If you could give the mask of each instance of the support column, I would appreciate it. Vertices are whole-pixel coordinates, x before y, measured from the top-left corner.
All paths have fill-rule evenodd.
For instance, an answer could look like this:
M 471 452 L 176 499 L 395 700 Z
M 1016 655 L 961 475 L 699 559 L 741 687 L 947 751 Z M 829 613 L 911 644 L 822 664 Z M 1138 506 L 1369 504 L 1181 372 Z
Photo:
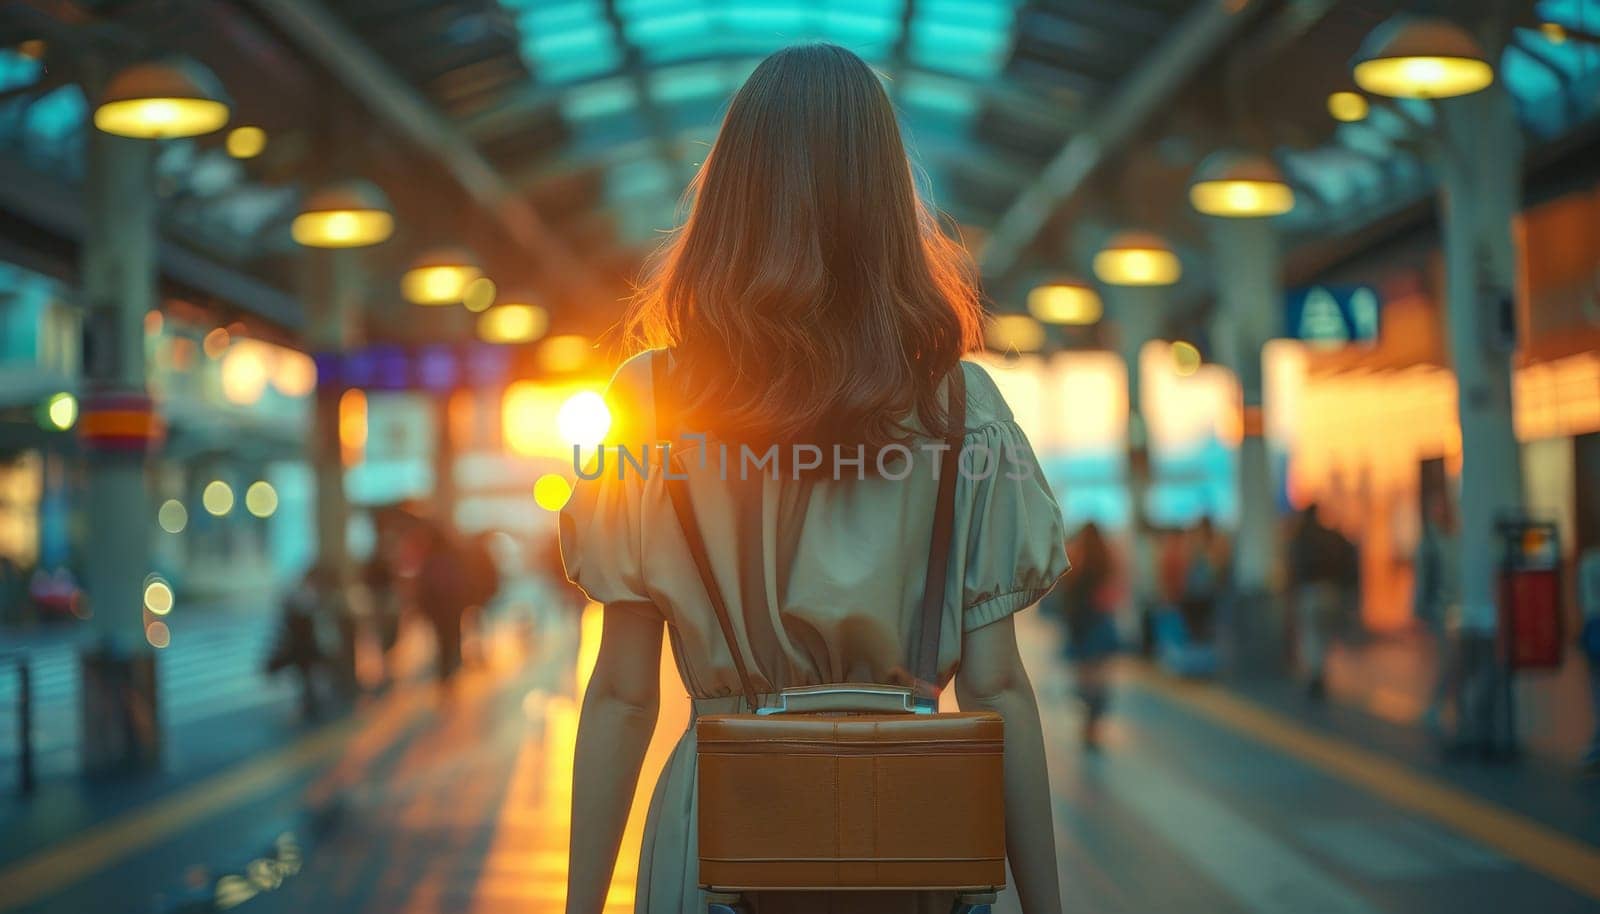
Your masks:
M 349 507 L 344 481 L 345 470 L 340 431 L 340 402 L 346 389 L 341 378 L 319 378 L 313 405 L 310 453 L 315 489 L 315 526 L 317 538 L 317 562 L 341 582 L 348 581 L 351 573 L 348 545 Z M 307 303 L 310 319 L 310 343 L 320 353 L 340 353 L 352 345 L 355 338 L 355 318 L 359 311 L 362 281 L 357 251 L 337 250 L 310 255 Z
M 455 512 L 457 504 L 457 494 L 454 477 L 459 444 L 455 439 L 455 429 L 451 414 L 453 391 L 441 391 L 433 394 L 434 418 L 433 482 L 433 517 L 449 530 L 455 530 Z
M 1129 583 L 1134 605 L 1141 615 L 1150 609 L 1155 599 L 1156 565 L 1146 509 L 1146 502 L 1151 479 L 1149 436 L 1142 403 L 1141 351 L 1145 343 L 1157 336 L 1163 324 L 1165 291 L 1155 287 L 1113 287 L 1106 291 L 1117 326 L 1117 348 L 1126 365 L 1128 401 L 1127 445 L 1128 451 L 1128 480 L 1131 510 L 1130 529 Z
M 1524 502 L 1520 452 L 1513 428 L 1512 355 L 1515 344 L 1515 251 L 1511 223 L 1521 203 L 1521 137 L 1511 98 L 1499 81 L 1484 92 L 1439 102 L 1441 211 L 1446 280 L 1445 316 L 1452 362 L 1457 380 L 1462 452 L 1459 549 L 1462 651 L 1468 667 L 1462 689 L 1461 738 L 1477 744 L 1496 739 L 1496 696 L 1500 694 L 1493 643 L 1497 627 L 1495 573 L 1500 555 L 1495 528 L 1497 518 L 1520 513 Z
M 357 685 L 355 653 L 357 627 L 348 593 L 355 580 L 348 544 L 350 510 L 345 485 L 345 468 L 340 425 L 341 400 L 346 390 L 342 379 L 319 377 L 314 399 L 309 447 L 315 494 L 316 565 L 322 574 L 323 605 L 332 614 L 341 638 L 334 665 L 335 677 L 343 692 L 353 694 Z M 359 313 L 364 279 L 358 251 L 336 250 L 310 256 L 307 304 L 311 319 L 310 341 L 317 352 L 338 353 L 355 343 L 355 319 Z
M 1282 297 L 1280 252 L 1276 230 L 1267 219 L 1217 219 L 1212 219 L 1211 234 L 1216 253 L 1218 304 L 1213 324 L 1213 340 L 1218 362 L 1233 371 L 1240 384 L 1243 432 L 1237 458 L 1238 526 L 1232 549 L 1232 605 L 1228 614 L 1231 646 L 1242 666 L 1270 666 L 1281 660 L 1281 614 L 1274 612 L 1271 593 L 1277 546 L 1274 487 L 1265 433 L 1262 351 L 1279 327 Z
M 154 521 L 145 482 L 146 453 L 156 439 L 158 426 L 146 386 L 143 332 L 144 316 L 155 305 L 157 227 L 153 180 L 154 146 L 148 142 L 117 137 L 91 129 L 86 131 L 85 232 L 81 262 L 84 315 L 83 377 L 86 393 L 79 427 L 88 456 L 83 587 L 94 638 L 81 656 L 82 689 L 81 708 L 83 767 L 89 774 L 154 763 L 160 756 L 161 731 L 157 719 L 155 656 L 144 634 L 143 589 L 151 567 L 151 534 Z

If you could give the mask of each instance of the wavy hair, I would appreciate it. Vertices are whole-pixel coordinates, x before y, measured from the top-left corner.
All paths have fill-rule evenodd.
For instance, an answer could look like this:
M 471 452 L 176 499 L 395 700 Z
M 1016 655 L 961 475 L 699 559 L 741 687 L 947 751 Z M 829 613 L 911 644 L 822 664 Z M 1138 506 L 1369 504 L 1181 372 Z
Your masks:
M 675 349 L 674 391 L 681 421 L 732 440 L 882 445 L 909 438 L 913 416 L 928 430 L 943 430 L 947 418 L 938 391 L 963 354 L 980 346 L 982 310 L 970 257 L 942 228 L 918 195 L 893 108 L 876 74 L 858 55 L 829 43 L 787 47 L 763 60 L 733 98 L 714 144 L 687 191 L 688 216 L 657 253 L 625 319 L 624 330 L 635 347 Z

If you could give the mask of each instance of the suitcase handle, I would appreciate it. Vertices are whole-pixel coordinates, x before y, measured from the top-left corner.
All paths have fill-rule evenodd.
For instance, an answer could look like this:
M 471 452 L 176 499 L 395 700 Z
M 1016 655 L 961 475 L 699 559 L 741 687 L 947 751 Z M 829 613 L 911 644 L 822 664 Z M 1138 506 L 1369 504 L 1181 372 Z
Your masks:
M 810 713 L 836 711 L 927 714 L 934 711 L 932 703 L 915 699 L 910 689 L 863 684 L 859 685 L 820 686 L 785 690 L 779 693 L 777 706 L 758 709 L 756 714 L 766 716 L 787 713 Z

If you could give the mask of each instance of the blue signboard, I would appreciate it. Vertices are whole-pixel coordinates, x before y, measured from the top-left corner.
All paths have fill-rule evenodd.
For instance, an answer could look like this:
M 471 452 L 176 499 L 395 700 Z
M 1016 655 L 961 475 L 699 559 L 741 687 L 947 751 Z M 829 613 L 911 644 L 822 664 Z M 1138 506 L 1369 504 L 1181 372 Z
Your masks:
M 450 390 L 463 386 L 490 386 L 502 383 L 511 375 L 513 354 L 507 347 L 487 344 L 470 344 L 459 346 L 432 345 L 415 348 L 378 344 L 350 351 L 317 353 L 315 357 L 320 384 L 380 390 Z
M 1332 347 L 1350 344 L 1371 344 L 1377 341 L 1380 325 L 1381 302 L 1376 289 L 1366 285 L 1321 285 L 1292 290 L 1286 295 L 1285 336 L 1315 345 Z

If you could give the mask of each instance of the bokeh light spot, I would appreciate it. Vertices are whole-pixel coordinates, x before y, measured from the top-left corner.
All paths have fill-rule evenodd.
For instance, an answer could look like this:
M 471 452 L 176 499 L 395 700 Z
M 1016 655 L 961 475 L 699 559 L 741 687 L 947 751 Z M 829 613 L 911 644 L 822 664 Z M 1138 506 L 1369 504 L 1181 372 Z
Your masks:
M 231 488 L 227 483 L 220 480 L 214 480 L 207 484 L 202 493 L 202 504 L 206 511 L 215 516 L 223 516 L 229 513 L 234 507 L 235 497 Z
M 173 534 L 181 533 L 187 527 L 188 513 L 186 508 L 182 502 L 176 499 L 168 499 L 159 507 L 157 518 L 159 524 L 164 531 Z
M 534 487 L 535 502 L 543 509 L 554 512 L 562 509 L 572 494 L 572 486 L 565 477 L 552 473 L 539 477 Z
M 570 444 L 592 446 L 602 442 L 610 428 L 612 419 L 609 409 L 601 395 L 593 391 L 580 391 L 567 399 L 561 406 L 557 416 L 557 428 L 562 439 Z

